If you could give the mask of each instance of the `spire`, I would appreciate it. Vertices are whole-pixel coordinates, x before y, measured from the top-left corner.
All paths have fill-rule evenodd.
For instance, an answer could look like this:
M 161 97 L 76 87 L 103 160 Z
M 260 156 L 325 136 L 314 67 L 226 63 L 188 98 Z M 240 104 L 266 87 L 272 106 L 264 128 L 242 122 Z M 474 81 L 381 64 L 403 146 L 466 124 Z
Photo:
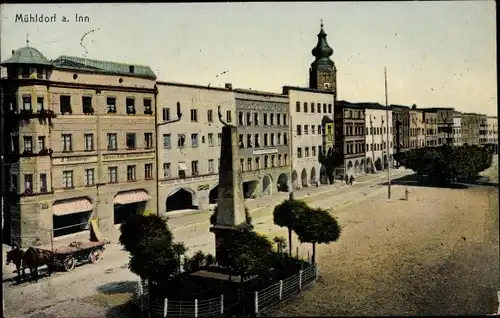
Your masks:
M 321 27 L 320 31 L 318 35 L 318 41 L 316 46 L 312 51 L 312 55 L 316 57 L 316 60 L 327 59 L 333 54 L 333 50 L 328 44 L 326 38 L 327 34 L 324 32 L 323 25 L 323 19 L 321 19 Z

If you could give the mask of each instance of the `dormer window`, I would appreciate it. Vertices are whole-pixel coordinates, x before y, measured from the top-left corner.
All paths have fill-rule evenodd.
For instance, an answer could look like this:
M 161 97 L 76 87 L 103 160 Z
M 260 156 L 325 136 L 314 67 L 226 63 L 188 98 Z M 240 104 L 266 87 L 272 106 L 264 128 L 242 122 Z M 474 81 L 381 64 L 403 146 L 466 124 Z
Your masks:
M 29 78 L 30 74 L 30 69 L 27 67 L 23 67 L 22 70 L 22 78 Z

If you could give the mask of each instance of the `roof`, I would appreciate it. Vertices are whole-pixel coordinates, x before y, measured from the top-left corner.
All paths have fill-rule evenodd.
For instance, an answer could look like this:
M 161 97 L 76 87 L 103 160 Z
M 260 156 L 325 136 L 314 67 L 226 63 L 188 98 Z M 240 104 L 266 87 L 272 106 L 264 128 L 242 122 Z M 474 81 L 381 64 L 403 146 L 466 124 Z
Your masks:
M 173 86 L 190 88 L 208 90 L 216 90 L 228 92 L 231 92 L 231 90 L 227 88 L 221 87 L 197 85 L 198 84 L 191 84 L 176 82 L 160 81 L 156 81 L 157 86 Z
M 292 90 L 308 92 L 317 93 L 334 95 L 335 94 L 333 91 L 323 90 L 318 89 L 301 87 L 289 86 L 283 86 L 283 93 L 284 95 L 288 94 L 288 91 Z
M 454 108 L 437 107 L 433 107 L 429 108 L 420 108 L 425 112 L 429 112 L 446 111 L 454 111 Z
M 233 89 L 234 92 L 239 93 L 250 94 L 264 96 L 271 96 L 284 98 L 288 98 L 288 96 L 283 94 L 278 93 L 266 92 L 248 89 L 241 89 L 237 88 L 239 89 Z
M 400 105 L 395 104 L 391 104 L 390 106 L 392 109 L 396 108 L 400 108 L 406 110 L 410 110 L 410 106 Z
M 51 62 L 56 68 L 65 69 L 69 69 L 78 71 L 98 73 L 113 75 L 120 75 L 156 79 L 156 76 L 150 67 L 148 66 L 133 64 L 118 63 L 116 62 L 87 59 L 80 57 L 64 56 L 64 55 Z M 133 67 L 133 73 L 129 70 Z
M 23 47 L 12 52 L 12 56 L 0 64 L 3 66 L 11 64 L 24 64 L 39 65 L 52 66 L 52 64 L 45 58 L 41 52 L 36 49 L 32 47 Z
M 384 106 L 378 103 L 372 102 L 351 102 L 340 100 L 342 101 L 337 101 L 336 105 L 334 106 L 339 107 L 355 108 L 368 109 L 377 109 L 384 110 L 388 109 Z M 390 106 L 388 110 L 391 110 Z

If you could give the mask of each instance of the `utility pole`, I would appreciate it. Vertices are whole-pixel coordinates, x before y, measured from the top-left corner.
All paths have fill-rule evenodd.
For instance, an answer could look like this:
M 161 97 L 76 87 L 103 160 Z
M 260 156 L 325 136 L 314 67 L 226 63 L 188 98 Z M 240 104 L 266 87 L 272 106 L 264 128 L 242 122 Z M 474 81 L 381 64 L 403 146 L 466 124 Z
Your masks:
M 389 112 L 388 99 L 387 80 L 387 76 L 386 67 L 384 67 L 385 92 L 385 96 L 386 116 L 387 138 L 387 149 L 388 167 L 387 171 L 388 185 L 388 199 L 392 198 L 391 197 L 391 160 L 390 150 L 389 129 Z

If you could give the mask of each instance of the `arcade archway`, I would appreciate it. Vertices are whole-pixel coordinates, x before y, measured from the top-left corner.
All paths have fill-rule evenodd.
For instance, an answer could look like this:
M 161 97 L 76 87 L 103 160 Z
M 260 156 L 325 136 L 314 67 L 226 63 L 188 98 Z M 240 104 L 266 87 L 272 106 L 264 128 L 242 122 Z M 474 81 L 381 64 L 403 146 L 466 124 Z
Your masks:
M 302 170 L 301 177 L 302 187 L 307 187 L 308 185 L 308 183 L 307 172 L 305 168 Z
M 219 186 L 218 184 L 210 190 L 209 195 L 209 204 L 216 204 L 218 200 Z
M 288 186 L 288 178 L 286 174 L 284 173 L 283 173 L 279 175 L 277 182 L 277 188 L 278 192 L 287 192 L 289 191 Z
M 316 175 L 316 171 L 315 167 L 312 167 L 310 174 L 310 181 L 311 185 L 315 185 L 317 183 L 316 178 L 317 178 Z
M 262 185 L 262 190 L 263 194 L 267 195 L 271 195 L 272 193 L 271 178 L 269 175 L 265 175 L 263 178 Z
M 166 211 L 168 212 L 180 210 L 194 209 L 198 208 L 194 204 L 196 194 L 190 189 L 183 188 L 179 188 L 171 192 L 167 198 L 166 203 Z
M 324 165 L 321 165 L 320 172 L 320 183 L 323 184 L 328 184 L 328 178 L 326 168 Z
M 297 170 L 293 170 L 292 175 L 292 185 L 293 189 L 298 189 L 299 187 L 298 173 L 295 171 Z

